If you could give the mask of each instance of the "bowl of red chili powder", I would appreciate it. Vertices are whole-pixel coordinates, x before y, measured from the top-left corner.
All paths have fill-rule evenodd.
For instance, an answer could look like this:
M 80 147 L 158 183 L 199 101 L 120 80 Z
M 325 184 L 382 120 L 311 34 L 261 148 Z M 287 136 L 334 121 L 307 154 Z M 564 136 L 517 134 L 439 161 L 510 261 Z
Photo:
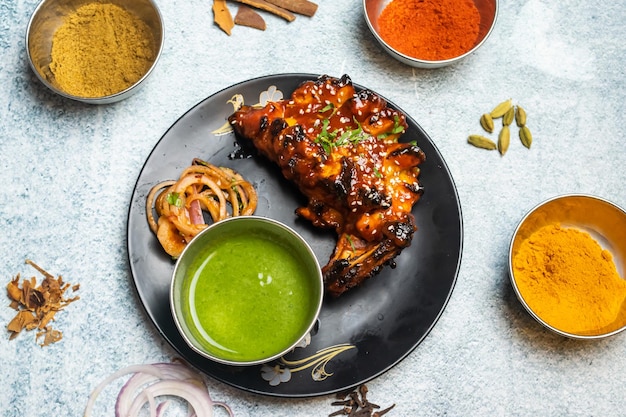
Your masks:
M 492 31 L 496 22 L 498 6 L 498 0 L 363 0 L 365 19 L 375 38 L 390 55 L 403 63 L 420 68 L 437 68 L 456 63 L 476 51 L 486 40 Z

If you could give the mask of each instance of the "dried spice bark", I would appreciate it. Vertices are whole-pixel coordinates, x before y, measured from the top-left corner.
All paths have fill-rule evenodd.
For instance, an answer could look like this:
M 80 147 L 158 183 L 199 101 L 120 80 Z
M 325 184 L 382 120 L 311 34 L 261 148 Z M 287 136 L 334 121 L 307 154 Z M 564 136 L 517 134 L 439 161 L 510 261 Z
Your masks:
M 234 0 L 237 2 L 245 4 L 256 8 L 262 10 L 272 13 L 290 22 L 295 20 L 296 16 L 292 13 L 287 10 L 277 6 L 264 0 Z
M 71 289 L 73 293 L 79 289 L 79 284 L 73 285 L 64 282 L 61 276 L 56 278 L 31 261 L 26 259 L 26 263 L 32 266 L 45 277 L 38 287 L 35 278 L 23 279 L 20 284 L 20 274 L 16 275 L 7 285 L 7 296 L 11 300 L 10 307 L 17 311 L 16 316 L 7 324 L 7 329 L 10 333 L 9 340 L 15 339 L 23 330 L 29 331 L 37 328 L 36 340 L 42 347 L 62 340 L 62 333 L 58 330 L 52 328 L 49 322 L 54 321 L 56 313 L 62 310 L 68 305 L 81 297 L 75 296 L 70 298 L 65 296 L 66 290 Z M 44 340 L 39 343 L 40 337 Z
M 271 13 L 290 22 L 296 19 L 296 14 L 312 17 L 316 13 L 318 6 L 317 4 L 308 0 L 232 0 L 241 4 L 234 18 L 226 5 L 226 0 L 213 0 L 214 23 L 230 36 L 234 25 L 246 26 L 264 31 L 266 28 L 265 19 L 255 10 L 260 10 Z
M 255 28 L 261 30 L 266 30 L 266 25 L 264 20 L 261 15 L 251 8 L 245 5 L 241 4 L 238 9 L 237 13 L 235 17 L 235 24 Z
M 214 0 L 213 7 L 212 7 L 214 15 L 214 22 L 226 33 L 230 36 L 234 23 L 232 16 L 226 4 L 225 0 Z
M 273 4 L 277 6 L 295 13 L 311 17 L 316 13 L 318 6 L 317 4 L 307 0 L 267 0 L 268 2 Z

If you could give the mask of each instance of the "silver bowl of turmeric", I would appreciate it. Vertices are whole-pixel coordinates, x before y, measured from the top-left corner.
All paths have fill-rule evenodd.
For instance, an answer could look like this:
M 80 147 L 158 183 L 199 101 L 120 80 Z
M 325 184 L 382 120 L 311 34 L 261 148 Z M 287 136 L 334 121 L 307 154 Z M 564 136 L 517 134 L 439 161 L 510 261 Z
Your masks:
M 56 93 L 67 98 L 91 104 L 104 104 L 116 102 L 126 98 L 138 91 L 154 68 L 161 53 L 163 42 L 163 28 L 161 15 L 153 0 L 108 0 L 104 2 L 96 0 L 42 0 L 31 16 L 26 33 L 26 49 L 31 68 L 42 83 Z
M 521 220 L 512 237 L 509 254 L 509 271 L 513 288 L 518 298 L 527 311 L 541 324 L 560 335 L 576 339 L 595 339 L 613 335 L 626 329 L 626 281 L 624 277 L 626 265 L 626 211 L 607 200 L 589 195 L 576 194 L 555 197 L 536 206 Z
M 491 33 L 497 20 L 498 0 L 363 0 L 365 19 L 373 35 L 387 53 L 399 61 L 411 66 L 421 68 L 439 68 L 456 63 L 473 53 L 484 43 Z

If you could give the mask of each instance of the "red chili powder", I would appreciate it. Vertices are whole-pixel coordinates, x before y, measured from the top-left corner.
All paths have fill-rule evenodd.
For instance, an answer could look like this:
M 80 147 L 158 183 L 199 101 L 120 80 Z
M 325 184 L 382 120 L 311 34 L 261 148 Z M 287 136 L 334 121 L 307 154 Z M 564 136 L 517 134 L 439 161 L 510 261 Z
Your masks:
M 381 37 L 389 46 L 406 55 L 416 58 L 427 60 L 440 60 L 449 59 L 469 51 L 475 44 L 479 35 L 480 15 L 478 9 L 472 0 L 393 0 L 382 12 L 378 20 L 379 33 Z

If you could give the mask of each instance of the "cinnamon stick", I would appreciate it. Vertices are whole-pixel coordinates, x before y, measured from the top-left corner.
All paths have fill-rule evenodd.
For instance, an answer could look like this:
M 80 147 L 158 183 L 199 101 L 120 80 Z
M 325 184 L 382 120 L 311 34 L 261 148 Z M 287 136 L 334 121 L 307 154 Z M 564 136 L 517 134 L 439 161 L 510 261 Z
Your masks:
M 277 6 L 295 13 L 311 17 L 316 13 L 318 6 L 317 4 L 307 0 L 267 0 L 268 2 Z
M 275 5 L 264 0 L 234 0 L 237 2 L 245 4 L 274 14 L 290 22 L 295 20 L 296 16 L 289 11 L 281 7 Z
M 234 20 L 235 24 L 249 27 L 261 30 L 266 30 L 266 25 L 264 20 L 261 15 L 251 8 L 243 4 L 242 3 L 239 7 Z
M 214 22 L 226 33 L 230 36 L 231 35 L 231 31 L 234 26 L 234 22 L 231 14 L 226 4 L 225 0 L 214 0 L 212 9 L 214 13 Z

